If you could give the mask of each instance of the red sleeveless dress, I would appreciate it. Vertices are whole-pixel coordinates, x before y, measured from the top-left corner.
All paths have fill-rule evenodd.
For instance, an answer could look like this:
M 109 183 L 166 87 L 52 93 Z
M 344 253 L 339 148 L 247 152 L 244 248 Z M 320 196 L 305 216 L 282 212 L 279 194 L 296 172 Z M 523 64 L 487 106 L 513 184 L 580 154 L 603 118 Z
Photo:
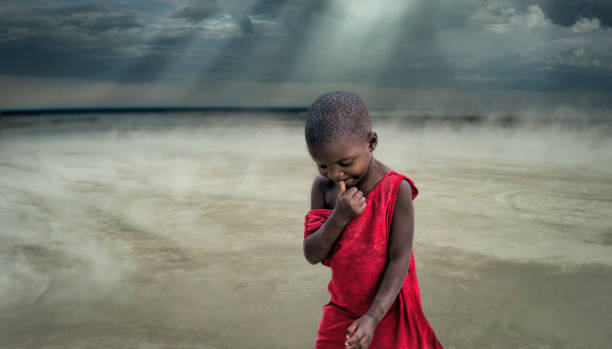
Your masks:
M 388 171 L 366 197 L 367 206 L 364 212 L 350 221 L 322 263 L 332 269 L 332 275 L 328 287 L 331 298 L 330 302 L 323 307 L 323 313 L 318 330 L 316 349 L 344 349 L 347 329 L 350 324 L 365 313 L 373 302 L 386 267 L 389 236 L 395 202 L 401 181 L 407 179 L 412 187 L 412 198 L 417 197 L 418 191 L 412 180 L 394 171 Z M 422 310 L 419 290 L 413 256 L 411 252 L 409 271 L 396 299 L 376 328 L 370 349 L 442 348 Z M 332 213 L 331 209 L 317 209 L 308 212 L 305 218 L 305 226 L 304 239 L 319 228 Z

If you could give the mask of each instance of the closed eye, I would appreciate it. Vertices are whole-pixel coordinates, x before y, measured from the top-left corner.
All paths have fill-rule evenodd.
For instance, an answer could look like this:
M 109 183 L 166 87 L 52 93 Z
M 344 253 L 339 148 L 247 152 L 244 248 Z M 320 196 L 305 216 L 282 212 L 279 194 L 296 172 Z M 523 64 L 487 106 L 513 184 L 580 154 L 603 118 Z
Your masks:
M 349 163 L 340 163 L 340 166 L 346 167 L 351 165 L 350 161 Z

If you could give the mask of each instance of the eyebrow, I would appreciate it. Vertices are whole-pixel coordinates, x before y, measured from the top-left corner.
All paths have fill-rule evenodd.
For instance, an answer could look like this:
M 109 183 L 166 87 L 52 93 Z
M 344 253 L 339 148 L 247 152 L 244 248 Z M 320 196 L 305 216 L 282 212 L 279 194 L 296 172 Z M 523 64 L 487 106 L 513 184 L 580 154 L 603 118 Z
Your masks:
M 355 156 L 348 156 L 350 157 L 346 157 L 341 159 L 335 162 L 337 163 L 349 161 L 353 160 Z
M 352 155 L 345 157 L 334 162 L 335 163 L 339 163 L 343 162 L 350 161 L 354 160 L 357 156 L 358 155 Z M 317 161 L 314 161 L 318 163 L 316 164 L 322 165 L 326 165 L 323 163 L 321 163 Z

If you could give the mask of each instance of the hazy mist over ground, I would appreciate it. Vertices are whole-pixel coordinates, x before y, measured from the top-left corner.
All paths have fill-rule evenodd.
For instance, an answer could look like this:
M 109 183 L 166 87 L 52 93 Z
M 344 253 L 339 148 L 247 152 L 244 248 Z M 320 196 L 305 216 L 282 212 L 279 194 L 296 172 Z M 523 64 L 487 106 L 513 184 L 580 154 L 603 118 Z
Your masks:
M 122 348 L 127 347 L 150 348 L 312 348 L 322 307 L 328 300 L 329 269 L 320 265 L 310 266 L 302 256 L 303 218 L 309 207 L 309 192 L 316 170 L 304 146 L 302 115 L 248 115 L 148 114 L 144 115 L 100 115 L 3 118 L 0 123 L 0 337 L 5 348 Z M 605 348 L 610 343 L 612 255 L 612 180 L 612 125 L 591 120 L 507 121 L 492 118 L 478 121 L 388 117 L 389 113 L 372 111 L 380 140 L 375 156 L 395 170 L 412 177 L 421 191 L 415 202 L 416 222 L 414 252 L 425 312 L 445 347 L 548 348 Z

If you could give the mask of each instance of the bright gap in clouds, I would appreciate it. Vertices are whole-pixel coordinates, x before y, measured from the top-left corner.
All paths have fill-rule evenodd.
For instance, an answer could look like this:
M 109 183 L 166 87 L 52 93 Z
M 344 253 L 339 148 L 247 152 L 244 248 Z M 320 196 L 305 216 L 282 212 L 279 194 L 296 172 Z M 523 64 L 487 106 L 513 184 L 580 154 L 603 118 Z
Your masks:
M 366 0 L 358 1 L 339 0 L 330 2 L 325 10 L 325 15 L 318 17 L 311 27 L 305 42 L 299 47 L 298 60 L 290 73 L 287 81 L 311 81 L 316 80 L 327 82 L 350 79 L 366 80 L 373 79 L 379 81 L 380 76 L 387 68 L 387 64 L 394 52 L 394 45 L 399 37 L 406 34 L 401 29 L 406 27 L 402 23 L 407 20 L 407 14 L 413 6 L 414 1 L 386 1 Z
M 378 25 L 385 20 L 393 19 L 393 17 L 400 17 L 406 7 L 410 6 L 415 2 L 410 0 L 406 1 L 372 0 L 350 1 L 352 0 L 340 0 L 335 2 L 336 5 L 341 8 L 346 10 L 350 17 L 357 19 L 355 20 L 365 21 L 365 24 Z

